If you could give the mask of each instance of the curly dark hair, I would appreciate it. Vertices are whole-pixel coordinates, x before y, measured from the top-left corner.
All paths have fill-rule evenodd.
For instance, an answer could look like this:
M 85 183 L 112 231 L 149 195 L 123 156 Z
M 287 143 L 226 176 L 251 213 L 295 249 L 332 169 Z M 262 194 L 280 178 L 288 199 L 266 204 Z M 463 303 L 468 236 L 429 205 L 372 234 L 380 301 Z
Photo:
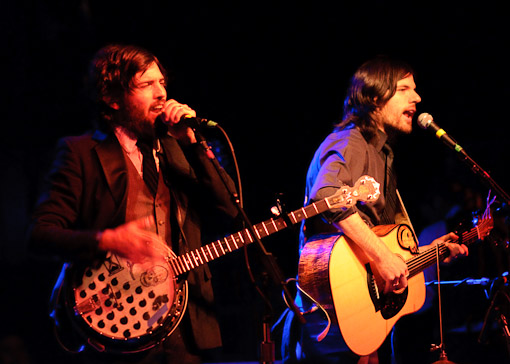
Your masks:
M 130 91 L 133 86 L 133 78 L 138 72 L 142 72 L 148 69 L 152 63 L 156 63 L 163 75 L 167 78 L 167 73 L 155 55 L 143 48 L 132 45 L 127 45 L 111 44 L 100 49 L 95 55 L 91 62 L 89 72 L 89 80 L 92 99 L 96 104 L 98 109 L 100 120 L 100 126 L 110 126 L 116 123 L 116 117 L 117 111 L 110 106 L 111 102 L 119 102 L 125 93 Z
M 358 127 L 365 138 L 369 140 L 376 136 L 377 125 L 372 117 L 373 113 L 377 108 L 383 106 L 395 94 L 398 81 L 414 73 L 413 69 L 406 63 L 400 60 L 391 58 L 387 56 L 379 56 L 366 62 L 358 68 L 351 80 L 344 103 L 344 112 L 342 121 L 335 126 L 339 129 L 343 129 L 350 125 L 354 125 Z

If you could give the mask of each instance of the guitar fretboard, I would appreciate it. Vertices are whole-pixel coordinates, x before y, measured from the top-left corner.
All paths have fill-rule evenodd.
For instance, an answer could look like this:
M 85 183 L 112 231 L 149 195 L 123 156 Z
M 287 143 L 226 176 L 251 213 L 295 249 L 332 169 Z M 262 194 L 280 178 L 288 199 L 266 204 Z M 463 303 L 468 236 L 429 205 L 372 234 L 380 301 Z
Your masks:
M 200 248 L 186 253 L 180 256 L 169 259 L 169 263 L 173 269 L 175 274 L 179 275 L 189 271 L 201 265 L 223 256 L 255 241 L 249 228 L 243 230 L 208 244 Z M 287 218 L 270 219 L 253 226 L 254 233 L 259 240 L 288 227 L 286 220 L 293 224 L 300 222 L 305 219 L 315 216 L 331 208 L 331 205 L 339 202 L 331 200 L 334 198 L 339 199 L 335 196 L 313 203 L 287 214 Z
M 409 276 L 411 278 L 436 262 L 438 253 L 435 247 L 431 247 L 422 253 L 410 259 L 406 262 L 408 266 Z M 453 241 L 468 245 L 484 238 L 491 230 L 493 226 L 493 222 L 492 218 L 488 218 L 481 221 L 479 225 L 467 231 L 462 233 L 458 241 Z M 445 243 L 440 243 L 438 247 L 439 251 L 439 260 L 442 261 L 450 254 L 448 249 Z

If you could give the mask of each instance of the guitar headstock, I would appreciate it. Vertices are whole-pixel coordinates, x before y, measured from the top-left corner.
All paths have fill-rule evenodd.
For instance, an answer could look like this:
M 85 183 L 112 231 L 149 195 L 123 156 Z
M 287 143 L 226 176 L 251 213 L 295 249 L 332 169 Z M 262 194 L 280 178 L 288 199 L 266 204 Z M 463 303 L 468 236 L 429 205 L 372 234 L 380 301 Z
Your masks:
M 376 202 L 380 195 L 380 184 L 372 177 L 366 175 L 359 178 L 356 182 L 353 187 L 345 186 L 341 187 L 335 194 L 327 198 L 330 208 L 348 208 L 354 206 L 358 201 L 367 202 Z

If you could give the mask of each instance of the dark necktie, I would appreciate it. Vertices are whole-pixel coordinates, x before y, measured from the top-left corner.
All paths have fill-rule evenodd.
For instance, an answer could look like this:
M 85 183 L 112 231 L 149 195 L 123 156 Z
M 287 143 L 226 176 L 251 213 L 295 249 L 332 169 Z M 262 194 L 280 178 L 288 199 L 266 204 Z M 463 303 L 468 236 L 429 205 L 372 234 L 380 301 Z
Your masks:
M 159 176 L 154 158 L 153 149 L 152 145 L 145 141 L 140 140 L 136 143 L 143 157 L 142 166 L 143 179 L 150 191 L 153 197 L 156 196 Z

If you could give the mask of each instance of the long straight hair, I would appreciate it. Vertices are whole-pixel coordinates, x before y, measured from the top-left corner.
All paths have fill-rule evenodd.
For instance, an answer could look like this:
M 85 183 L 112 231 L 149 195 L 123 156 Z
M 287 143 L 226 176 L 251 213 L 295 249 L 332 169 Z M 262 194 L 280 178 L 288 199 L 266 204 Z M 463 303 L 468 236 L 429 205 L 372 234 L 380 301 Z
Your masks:
M 377 129 L 376 123 L 372 116 L 374 112 L 377 108 L 383 106 L 395 94 L 398 81 L 414 73 L 413 69 L 406 63 L 400 60 L 391 58 L 387 56 L 379 56 L 366 62 L 356 71 L 351 80 L 344 103 L 344 111 L 342 121 L 336 125 L 336 129 L 342 129 L 353 125 L 358 127 L 365 138 L 369 140 L 375 137 Z

